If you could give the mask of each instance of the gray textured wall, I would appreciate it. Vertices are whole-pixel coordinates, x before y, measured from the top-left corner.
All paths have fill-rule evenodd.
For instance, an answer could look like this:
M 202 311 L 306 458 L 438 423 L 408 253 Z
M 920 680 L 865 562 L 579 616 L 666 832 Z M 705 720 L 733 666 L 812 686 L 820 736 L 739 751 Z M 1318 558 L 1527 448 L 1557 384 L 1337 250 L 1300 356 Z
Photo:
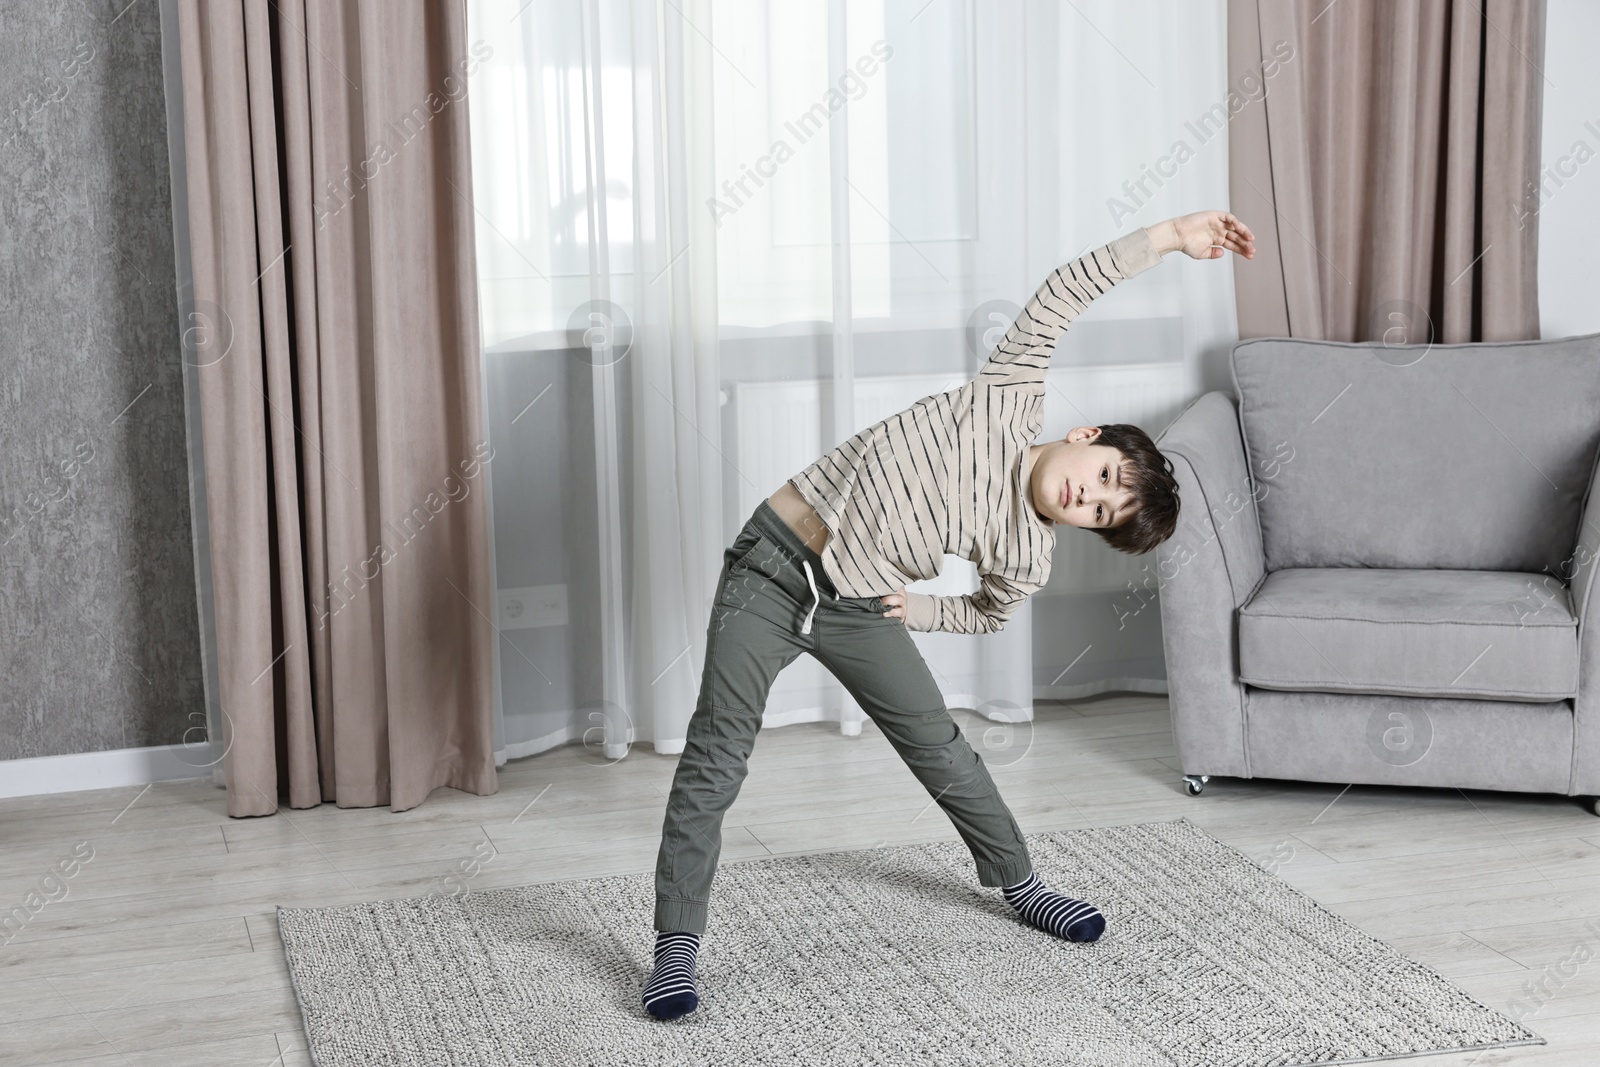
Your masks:
M 0 0 L 0 323 L 0 673 L 0 759 L 177 743 L 204 721 L 177 319 L 159 12 L 156 0 Z

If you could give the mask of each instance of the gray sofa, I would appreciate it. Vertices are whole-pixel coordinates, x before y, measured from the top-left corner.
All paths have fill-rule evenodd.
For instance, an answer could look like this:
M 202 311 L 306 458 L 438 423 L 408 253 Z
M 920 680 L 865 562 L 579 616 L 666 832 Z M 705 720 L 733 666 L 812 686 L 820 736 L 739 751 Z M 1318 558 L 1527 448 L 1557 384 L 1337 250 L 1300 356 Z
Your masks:
M 1231 351 L 1234 392 L 1213 391 L 1194 400 L 1156 440 L 1174 464 L 1182 501 L 1179 530 L 1156 551 L 1164 646 L 1176 743 L 1188 791 L 1197 795 L 1211 776 L 1542 792 L 1585 797 L 1600 812 L 1600 594 L 1593 592 L 1600 548 L 1600 334 L 1558 340 L 1398 347 L 1274 338 L 1240 341 Z

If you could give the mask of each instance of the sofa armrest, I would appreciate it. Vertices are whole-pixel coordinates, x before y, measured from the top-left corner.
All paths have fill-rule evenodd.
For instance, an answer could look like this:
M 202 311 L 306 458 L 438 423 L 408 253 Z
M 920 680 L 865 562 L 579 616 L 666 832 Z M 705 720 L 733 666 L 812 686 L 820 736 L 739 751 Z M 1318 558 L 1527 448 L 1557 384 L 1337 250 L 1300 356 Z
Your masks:
M 1250 776 L 1244 735 L 1244 692 L 1238 677 L 1236 612 L 1256 590 L 1266 574 L 1257 501 L 1271 492 L 1270 485 L 1252 483 L 1234 396 L 1215 390 L 1196 399 L 1162 433 L 1155 443 L 1172 461 L 1181 501 L 1178 531 L 1157 549 L 1163 640 L 1175 740 L 1184 773 Z
M 1596 573 L 1600 568 L 1600 455 L 1597 455 L 1586 494 L 1574 553 L 1563 565 L 1557 577 L 1569 582 L 1573 611 L 1578 621 L 1579 661 L 1579 684 L 1574 704 L 1574 745 L 1571 793 L 1579 795 L 1600 795 L 1600 593 Z

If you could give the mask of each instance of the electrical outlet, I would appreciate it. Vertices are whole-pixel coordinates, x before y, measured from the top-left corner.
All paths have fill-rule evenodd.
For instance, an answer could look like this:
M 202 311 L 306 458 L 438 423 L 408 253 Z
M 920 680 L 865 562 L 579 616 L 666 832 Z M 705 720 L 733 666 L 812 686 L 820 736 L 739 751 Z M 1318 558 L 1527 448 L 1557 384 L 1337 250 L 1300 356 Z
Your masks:
M 497 591 L 497 627 L 502 630 L 567 625 L 567 588 L 565 584 L 550 585 L 502 589 Z

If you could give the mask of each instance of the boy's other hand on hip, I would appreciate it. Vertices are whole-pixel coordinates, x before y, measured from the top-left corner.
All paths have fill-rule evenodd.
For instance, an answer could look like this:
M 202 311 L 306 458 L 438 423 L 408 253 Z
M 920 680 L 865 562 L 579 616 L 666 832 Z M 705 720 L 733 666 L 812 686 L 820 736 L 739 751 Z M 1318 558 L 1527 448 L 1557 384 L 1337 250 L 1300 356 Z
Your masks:
M 900 591 L 888 594 L 880 598 L 881 602 L 889 608 L 883 614 L 888 617 L 904 619 L 906 612 L 906 591 L 903 587 Z

